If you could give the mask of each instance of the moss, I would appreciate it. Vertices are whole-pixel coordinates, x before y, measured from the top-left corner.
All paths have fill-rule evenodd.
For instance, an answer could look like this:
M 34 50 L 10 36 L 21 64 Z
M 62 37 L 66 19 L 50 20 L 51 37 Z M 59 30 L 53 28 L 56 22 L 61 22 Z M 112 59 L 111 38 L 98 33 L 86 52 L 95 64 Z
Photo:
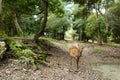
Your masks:
M 37 69 L 36 64 L 40 63 L 45 64 L 44 61 L 45 63 L 47 55 L 45 51 L 44 53 L 42 50 L 43 48 L 41 48 L 41 45 L 32 44 L 34 43 L 27 44 L 27 45 L 21 42 L 18 42 L 13 39 L 10 37 L 4 37 L 8 40 L 6 41 L 9 47 L 9 49 L 6 55 L 7 57 L 12 58 L 10 57 L 15 58 L 17 58 L 19 60 L 23 60 L 25 63 L 32 64 L 32 65 L 35 70 L 36 67 Z M 48 43 L 47 44 L 49 43 L 48 40 L 44 39 L 41 39 L 39 43 L 42 43 L 40 42 L 45 43 L 43 44 L 42 45 L 43 47 L 44 45 L 44 48 L 46 48 L 46 44 L 45 46 L 44 44 Z M 2 49 L 0 46 L 0 51 Z
M 0 46 L 0 53 L 4 48 L 5 47 Z
M 0 30 L 0 37 L 7 37 L 7 34 L 2 30 Z

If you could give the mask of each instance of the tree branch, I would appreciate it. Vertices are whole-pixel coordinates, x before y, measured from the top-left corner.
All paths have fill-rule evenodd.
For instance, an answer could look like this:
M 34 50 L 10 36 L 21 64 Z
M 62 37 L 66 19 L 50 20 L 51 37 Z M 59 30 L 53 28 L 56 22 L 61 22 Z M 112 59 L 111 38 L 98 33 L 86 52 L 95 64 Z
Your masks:
M 101 9 L 97 9 L 99 13 L 103 16 L 104 16 L 100 10 Z
M 29 15 L 38 15 L 44 13 L 44 10 L 40 11 L 41 12 L 32 13 L 21 10 L 18 10 L 17 13 L 23 13 Z

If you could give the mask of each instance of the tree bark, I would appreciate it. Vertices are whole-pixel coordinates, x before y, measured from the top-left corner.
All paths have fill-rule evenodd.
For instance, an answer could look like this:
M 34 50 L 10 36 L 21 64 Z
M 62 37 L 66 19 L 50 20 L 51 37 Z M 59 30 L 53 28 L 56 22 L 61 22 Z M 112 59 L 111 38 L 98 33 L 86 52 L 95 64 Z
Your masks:
M 2 0 L 0 0 L 0 14 L 2 10 Z
M 78 39 L 80 42 L 80 29 L 78 32 Z
M 55 29 L 53 33 L 53 38 L 56 39 L 57 39 L 57 31 Z
M 18 22 L 17 17 L 15 12 L 13 15 L 13 19 L 16 30 L 18 35 L 22 35 L 23 33 L 21 28 Z
M 3 26 L 3 24 L 1 23 L 3 23 L 1 18 L 2 16 L 1 17 L 2 7 L 2 0 L 0 0 L 0 30 L 2 30 Z
M 64 40 L 65 36 L 66 26 L 62 26 L 63 31 L 62 34 L 62 40 Z
M 104 42 L 107 43 L 108 41 L 108 25 L 109 27 L 108 22 L 108 0 L 105 0 L 105 5 L 106 3 L 105 10 L 105 20 L 106 24 L 105 37 Z
M 47 21 L 48 13 L 48 0 L 43 0 L 44 6 L 44 19 L 42 25 L 42 27 L 39 32 L 35 34 L 33 41 L 33 42 L 37 42 L 38 38 L 43 35 L 45 30 Z
M 97 31 L 97 35 L 98 39 L 97 37 L 97 43 L 100 45 L 102 45 L 102 41 L 101 37 L 100 26 L 98 19 L 98 10 L 97 12 L 98 8 L 97 10 L 98 6 L 99 5 L 95 4 L 96 16 L 96 21 Z

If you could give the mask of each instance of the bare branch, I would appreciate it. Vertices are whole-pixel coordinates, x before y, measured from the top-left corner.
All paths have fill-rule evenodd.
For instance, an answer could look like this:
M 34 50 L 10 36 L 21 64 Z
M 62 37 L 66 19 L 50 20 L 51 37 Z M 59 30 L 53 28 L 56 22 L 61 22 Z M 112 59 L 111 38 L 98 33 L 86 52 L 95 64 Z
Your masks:
M 39 12 L 33 13 L 32 13 L 21 10 L 16 12 L 16 13 L 20 14 L 18 13 L 23 13 L 29 15 L 38 15 L 43 13 L 45 11 L 43 10 Z
M 102 16 L 104 16 L 102 12 L 101 12 L 99 8 L 98 11 Z

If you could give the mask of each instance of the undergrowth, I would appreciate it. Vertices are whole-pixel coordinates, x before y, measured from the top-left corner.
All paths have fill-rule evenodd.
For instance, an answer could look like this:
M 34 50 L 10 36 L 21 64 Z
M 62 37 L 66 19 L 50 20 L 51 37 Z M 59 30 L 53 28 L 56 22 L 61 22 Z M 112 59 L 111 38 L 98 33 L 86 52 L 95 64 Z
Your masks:
M 32 64 L 32 66 L 34 69 L 38 69 L 37 68 L 36 64 L 40 63 L 44 63 L 46 59 L 47 56 L 45 52 L 40 50 L 39 48 L 35 48 L 38 49 L 39 53 L 34 52 L 33 48 L 31 47 L 25 46 L 27 45 L 21 42 L 19 42 L 12 40 L 11 40 L 9 44 L 9 48 L 10 48 L 9 52 L 6 54 L 13 58 L 16 58 L 18 61 L 19 63 L 19 61 L 24 63 L 27 64 Z M 35 47 L 39 47 L 41 46 L 37 46 Z

